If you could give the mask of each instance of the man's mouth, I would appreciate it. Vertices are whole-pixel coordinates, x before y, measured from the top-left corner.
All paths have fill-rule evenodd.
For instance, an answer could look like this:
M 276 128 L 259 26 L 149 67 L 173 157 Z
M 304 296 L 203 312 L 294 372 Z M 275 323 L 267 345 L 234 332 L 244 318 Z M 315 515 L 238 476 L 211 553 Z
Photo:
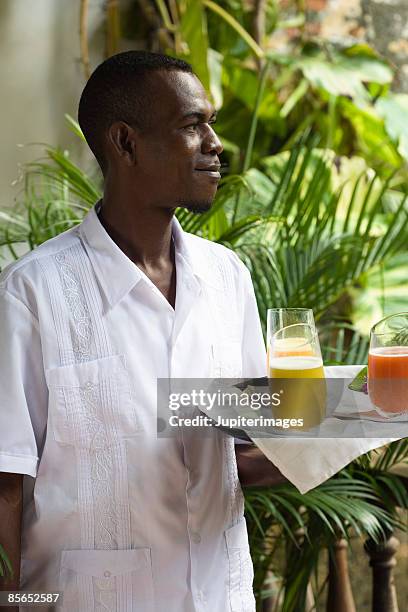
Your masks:
M 199 167 L 194 169 L 197 171 L 201 173 L 214 178 L 219 179 L 221 178 L 221 175 L 219 171 L 221 165 L 217 164 L 212 165 Z

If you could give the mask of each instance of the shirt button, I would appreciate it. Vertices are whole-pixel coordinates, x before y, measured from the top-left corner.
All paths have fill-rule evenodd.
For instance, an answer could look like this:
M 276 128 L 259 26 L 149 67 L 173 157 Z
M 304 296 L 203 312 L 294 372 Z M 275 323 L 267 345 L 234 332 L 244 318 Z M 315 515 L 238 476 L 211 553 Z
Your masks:
M 104 574 L 104 576 L 108 578 L 109 577 L 111 576 L 111 572 L 109 571 L 105 571 Z
M 191 538 L 193 542 L 198 544 L 199 543 L 201 542 L 201 537 L 199 533 L 197 532 L 191 532 Z
M 200 601 L 204 601 L 204 595 L 203 590 L 202 592 L 201 590 L 197 592 L 197 599 Z

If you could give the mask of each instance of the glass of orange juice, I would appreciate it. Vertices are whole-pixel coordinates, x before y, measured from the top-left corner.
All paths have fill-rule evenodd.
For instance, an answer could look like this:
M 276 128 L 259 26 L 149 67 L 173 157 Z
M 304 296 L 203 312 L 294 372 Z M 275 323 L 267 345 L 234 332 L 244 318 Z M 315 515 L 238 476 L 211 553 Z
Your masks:
M 281 404 L 273 410 L 275 418 L 303 418 L 304 427 L 308 428 L 318 425 L 324 417 L 326 408 L 326 387 L 319 341 L 312 310 L 301 308 L 284 308 L 282 309 L 269 309 L 267 319 L 267 334 L 268 376 L 270 380 L 270 387 L 276 391 L 278 386 L 282 387 L 284 392 L 281 396 Z
M 408 413 L 408 312 L 391 315 L 384 318 L 371 329 L 370 336 L 370 346 L 368 358 L 368 391 L 370 399 L 376 408 L 383 412 L 393 414 Z

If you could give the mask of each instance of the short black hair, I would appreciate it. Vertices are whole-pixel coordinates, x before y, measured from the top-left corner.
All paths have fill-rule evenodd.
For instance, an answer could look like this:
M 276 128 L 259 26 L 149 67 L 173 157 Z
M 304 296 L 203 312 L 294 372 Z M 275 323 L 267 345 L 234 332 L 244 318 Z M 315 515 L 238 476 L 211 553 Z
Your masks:
M 150 121 L 150 110 L 153 92 L 149 89 L 149 76 L 152 72 L 161 70 L 193 73 L 192 66 L 184 61 L 167 55 L 139 50 L 133 50 L 114 55 L 100 64 L 91 75 L 81 95 L 78 111 L 78 121 L 83 133 L 103 172 L 106 164 L 104 155 L 103 134 L 115 121 L 123 121 L 142 130 L 147 129 Z

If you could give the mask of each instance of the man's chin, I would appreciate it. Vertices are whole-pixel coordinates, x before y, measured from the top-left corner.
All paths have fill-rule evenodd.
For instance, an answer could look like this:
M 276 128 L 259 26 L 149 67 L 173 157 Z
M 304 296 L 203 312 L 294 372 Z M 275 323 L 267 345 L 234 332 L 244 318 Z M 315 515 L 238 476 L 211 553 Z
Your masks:
M 198 214 L 204 213 L 210 210 L 212 206 L 213 201 L 188 201 L 184 202 L 179 202 L 178 206 L 184 208 L 190 212 Z

